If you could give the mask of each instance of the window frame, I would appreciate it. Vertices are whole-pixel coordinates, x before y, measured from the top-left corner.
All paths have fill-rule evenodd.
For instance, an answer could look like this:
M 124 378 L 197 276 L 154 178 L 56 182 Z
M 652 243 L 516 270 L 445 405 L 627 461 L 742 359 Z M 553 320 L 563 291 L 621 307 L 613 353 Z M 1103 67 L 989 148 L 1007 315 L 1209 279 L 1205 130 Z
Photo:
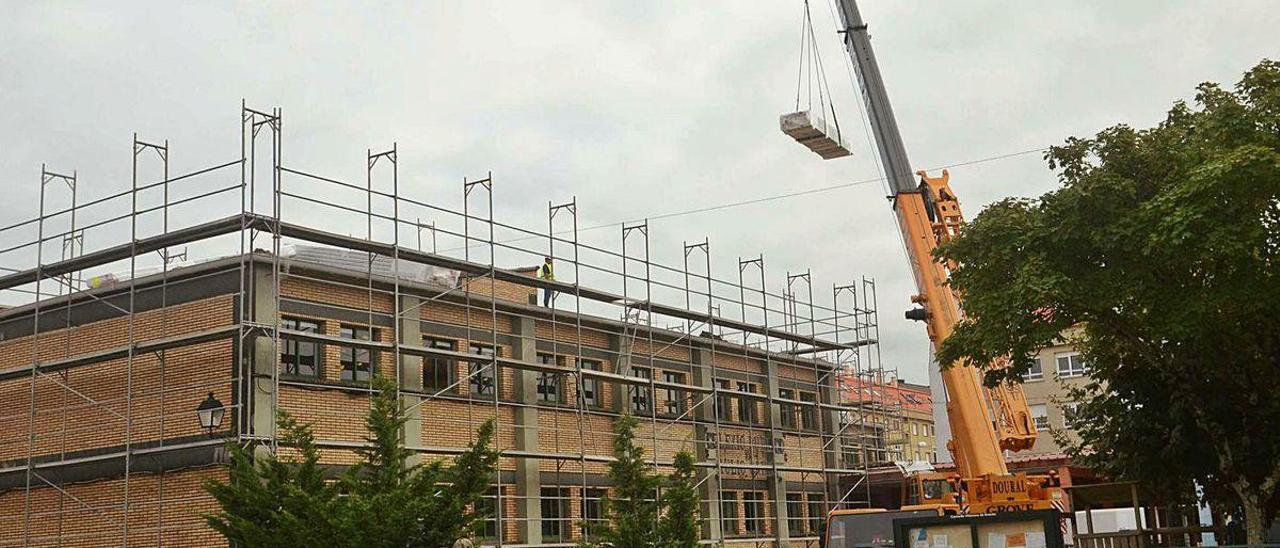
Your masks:
M 1037 356 L 1030 369 L 1022 377 L 1025 382 L 1035 382 L 1043 380 L 1044 376 L 1043 373 L 1044 367 L 1042 359 Z
M 759 408 L 759 403 L 755 398 L 747 396 L 737 396 L 739 412 L 739 422 L 751 425 L 758 425 L 762 424 Z M 745 394 L 759 394 L 756 391 L 759 387 L 754 383 L 743 381 L 737 381 L 737 392 Z
M 732 383 L 727 379 L 715 379 L 714 382 L 717 393 L 714 400 L 715 406 L 715 415 L 718 420 L 724 422 L 733 422 L 732 393 Z
M 500 377 L 496 360 L 495 358 L 492 362 L 493 367 L 489 369 L 487 374 L 477 374 L 486 364 L 481 361 L 470 361 L 468 369 L 468 384 L 470 396 L 492 396 L 500 393 Z M 468 353 L 477 356 L 494 358 L 501 357 L 500 348 L 491 344 L 471 341 L 468 345 Z M 486 377 L 490 382 L 486 390 L 483 381 Z M 485 349 L 492 353 L 484 354 Z
M 603 407 L 602 396 L 602 386 L 598 379 L 592 378 L 586 378 L 585 375 L 582 379 L 583 392 L 581 396 L 585 405 L 590 408 L 599 409 Z M 579 358 L 579 363 L 580 369 L 586 370 L 603 371 L 603 364 L 602 360 Z
M 588 524 L 588 528 L 593 525 L 607 522 L 603 509 L 603 499 L 608 495 L 608 490 L 604 488 L 591 488 L 589 487 L 584 490 L 580 490 L 580 515 L 581 521 Z M 595 514 L 594 518 L 591 514 Z
M 664 394 L 663 411 L 660 415 L 671 416 L 682 416 L 686 411 L 685 391 L 674 388 L 663 388 Z M 662 373 L 663 381 L 668 383 L 679 384 L 686 384 L 686 373 L 679 371 L 664 370 Z
M 1060 409 L 1062 413 L 1062 422 L 1063 428 L 1070 429 L 1072 428 L 1071 423 L 1080 406 L 1080 402 L 1062 402 L 1060 405 Z
M 572 537 L 572 528 L 573 520 L 571 508 L 572 494 L 570 488 L 559 486 L 542 486 L 539 491 L 539 503 L 541 511 L 541 517 L 539 525 L 544 541 L 561 542 L 568 540 Z M 554 517 L 549 517 L 548 509 L 554 509 L 558 515 Z
M 743 510 L 744 532 L 749 535 L 761 535 L 765 534 L 767 517 L 765 507 L 767 496 L 763 491 L 750 490 L 742 492 Z
M 481 521 L 481 525 L 476 534 L 477 540 L 498 540 L 500 534 L 505 538 L 503 531 L 498 528 L 497 512 L 498 506 L 498 500 L 500 491 L 498 485 L 491 485 L 481 497 L 477 503 L 476 512 L 480 511 L 479 505 L 484 504 L 486 509 L 491 510 L 490 515 Z M 501 490 L 503 499 L 507 496 L 507 490 L 504 486 Z M 489 534 L 491 528 L 494 534 Z
M 443 391 L 454 393 L 458 392 L 457 381 L 457 359 L 449 358 L 426 356 L 422 362 L 422 384 L 424 391 Z M 423 335 L 423 347 L 457 352 L 458 341 L 451 339 Z M 444 365 L 445 381 L 441 387 L 428 382 L 428 378 L 436 378 L 437 367 Z M 434 374 L 428 375 L 429 369 Z
M 794 430 L 797 428 L 796 405 L 786 402 L 779 402 L 779 427 L 786 429 Z M 778 398 L 783 399 L 792 400 L 796 399 L 794 390 L 787 388 L 778 388 Z
M 812 431 L 818 430 L 818 404 L 816 392 L 798 391 L 799 400 L 807 404 L 800 409 L 800 425 L 803 430 Z
M 807 519 L 809 527 L 807 532 L 811 534 L 816 534 L 820 531 L 826 516 L 825 505 L 822 495 L 814 493 L 807 493 L 806 500 Z M 818 511 L 815 514 L 815 506 Z
M 807 522 L 806 516 L 804 515 L 805 505 L 804 493 L 792 492 L 785 493 L 787 516 L 787 521 L 790 532 L 795 534 L 804 532 Z M 799 509 L 799 512 L 794 511 Z
M 649 392 L 649 383 L 643 384 L 633 384 L 629 386 L 629 408 L 633 414 L 647 416 L 652 413 L 654 409 L 652 396 Z M 632 366 L 630 375 L 634 378 L 639 378 L 652 381 L 653 369 L 649 367 Z
M 353 383 L 371 383 L 373 378 L 377 373 L 379 353 L 375 350 L 343 345 L 339 349 L 339 362 L 340 366 L 339 381 Z M 378 328 L 369 326 L 354 324 L 339 324 L 339 337 L 344 339 L 373 342 L 378 340 L 380 333 Z M 366 356 L 366 378 L 361 379 L 361 363 L 358 356 L 363 352 Z M 365 339 L 359 336 L 363 331 Z M 350 370 L 350 379 L 346 377 Z M 348 352 L 350 352 L 350 358 L 348 361 Z
M 1059 379 L 1075 378 L 1087 376 L 1089 372 L 1088 364 L 1083 360 L 1083 356 L 1078 352 L 1063 352 L 1054 354 L 1057 375 Z M 1068 366 L 1065 373 L 1062 367 L 1064 358 Z
M 317 379 L 323 378 L 323 345 L 316 342 L 283 339 L 284 348 L 280 353 L 281 375 Z M 324 333 L 324 321 L 292 316 L 282 316 L 280 328 L 320 334 Z M 315 362 L 312 364 L 313 374 L 301 373 L 301 366 L 298 362 L 299 352 L 306 345 L 312 349 L 312 358 Z M 304 329 L 302 324 L 308 324 L 312 329 Z M 294 360 L 287 360 L 284 356 L 293 356 Z M 289 372 L 291 361 L 294 368 L 293 372 Z M 287 352 L 291 348 L 295 349 L 293 353 Z
M 1047 432 L 1050 428 L 1050 424 L 1048 412 L 1048 406 L 1045 404 L 1031 404 L 1028 407 L 1033 423 L 1037 430 L 1037 432 Z M 1036 412 L 1037 408 L 1043 411 L 1043 415 L 1037 416 Z M 1041 420 L 1043 420 L 1043 425 L 1041 424 Z
M 539 372 L 536 380 L 535 391 L 535 398 L 537 402 L 559 404 L 564 402 L 564 386 L 562 374 Z M 544 353 L 537 353 L 537 362 L 544 365 L 564 366 L 565 359 L 564 355 L 559 355 Z M 550 362 L 544 360 L 550 358 Z
M 736 491 L 726 491 L 721 493 L 720 501 L 721 509 L 721 526 L 723 536 L 741 536 L 742 532 L 739 526 L 739 513 L 738 504 L 740 497 Z

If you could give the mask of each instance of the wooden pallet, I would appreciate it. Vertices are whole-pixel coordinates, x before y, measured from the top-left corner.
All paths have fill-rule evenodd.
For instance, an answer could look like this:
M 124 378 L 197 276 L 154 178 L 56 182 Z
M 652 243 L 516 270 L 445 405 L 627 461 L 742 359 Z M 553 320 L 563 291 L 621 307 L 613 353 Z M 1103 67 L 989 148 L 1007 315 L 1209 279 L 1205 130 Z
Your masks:
M 782 115 L 780 119 L 780 127 L 782 131 L 810 149 L 824 159 L 831 159 L 852 155 L 847 145 L 841 138 L 840 133 L 836 127 L 825 122 L 821 117 L 808 111 L 801 111 Z

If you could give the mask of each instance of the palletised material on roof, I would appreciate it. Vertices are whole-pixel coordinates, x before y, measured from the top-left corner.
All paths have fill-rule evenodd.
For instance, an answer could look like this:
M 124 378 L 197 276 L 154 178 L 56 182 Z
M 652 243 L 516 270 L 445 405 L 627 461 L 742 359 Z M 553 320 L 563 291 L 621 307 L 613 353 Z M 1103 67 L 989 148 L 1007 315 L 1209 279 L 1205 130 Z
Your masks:
M 377 276 L 392 277 L 398 275 L 402 279 L 435 284 L 450 288 L 458 287 L 459 271 L 403 260 L 397 261 L 385 255 L 374 255 L 372 265 L 369 264 L 370 254 L 366 252 L 319 246 L 288 244 L 281 246 L 281 257 L 356 272 L 367 272 L 371 269 L 373 274 Z
M 838 128 L 829 124 L 817 114 L 809 111 L 800 111 L 791 113 L 780 116 L 780 126 L 781 130 L 825 159 L 830 159 L 847 156 L 851 154 L 847 145 L 842 139 Z

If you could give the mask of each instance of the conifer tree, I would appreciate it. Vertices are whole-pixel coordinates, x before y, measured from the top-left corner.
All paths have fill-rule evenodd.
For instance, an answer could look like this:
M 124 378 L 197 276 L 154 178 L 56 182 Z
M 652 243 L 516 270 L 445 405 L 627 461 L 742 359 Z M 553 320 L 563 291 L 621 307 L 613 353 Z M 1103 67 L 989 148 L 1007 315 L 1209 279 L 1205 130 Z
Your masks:
M 589 546 L 610 546 L 614 548 L 646 548 L 658 545 L 659 502 L 658 491 L 660 480 L 651 463 L 644 459 L 644 448 L 636 444 L 635 435 L 636 420 L 631 414 L 625 414 L 616 422 L 613 449 L 615 460 L 608 465 L 607 476 L 614 488 L 616 494 L 605 496 L 602 501 L 604 522 L 586 525 L 590 539 Z
M 356 450 L 361 459 L 335 481 L 327 481 L 320 465 L 320 456 L 311 427 L 282 412 L 278 419 L 281 447 L 299 453 L 297 457 L 266 452 L 255 456 L 253 449 L 229 444 L 229 481 L 211 480 L 204 487 L 219 502 L 220 512 L 206 517 L 207 522 L 237 546 L 416 547 L 450 546 L 456 539 L 475 536 L 485 517 L 476 504 L 488 489 L 499 455 L 491 446 L 495 426 L 492 420 L 484 422 L 470 446 L 450 464 L 442 460 L 410 466 L 411 451 L 405 448 L 399 435 L 408 419 L 398 400 L 394 382 L 380 377 L 374 380 L 375 391 L 366 420 L 367 445 Z
M 659 530 L 660 545 L 664 547 L 681 548 L 697 548 L 700 536 L 700 524 L 699 499 L 696 486 L 697 482 L 693 455 L 685 449 L 675 455 L 672 474 L 667 481 L 667 486 L 661 497 L 662 513 Z

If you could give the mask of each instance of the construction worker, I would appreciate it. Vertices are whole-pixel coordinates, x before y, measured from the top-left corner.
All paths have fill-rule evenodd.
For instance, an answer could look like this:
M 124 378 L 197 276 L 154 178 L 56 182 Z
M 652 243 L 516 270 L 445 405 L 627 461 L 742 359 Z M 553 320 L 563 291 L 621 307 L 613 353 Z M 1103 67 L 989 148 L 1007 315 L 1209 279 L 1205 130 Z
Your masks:
M 539 278 L 548 281 L 555 281 L 553 261 L 551 257 L 547 255 L 543 264 L 539 270 Z M 543 288 L 543 307 L 551 307 L 554 296 L 554 291 L 548 288 Z

